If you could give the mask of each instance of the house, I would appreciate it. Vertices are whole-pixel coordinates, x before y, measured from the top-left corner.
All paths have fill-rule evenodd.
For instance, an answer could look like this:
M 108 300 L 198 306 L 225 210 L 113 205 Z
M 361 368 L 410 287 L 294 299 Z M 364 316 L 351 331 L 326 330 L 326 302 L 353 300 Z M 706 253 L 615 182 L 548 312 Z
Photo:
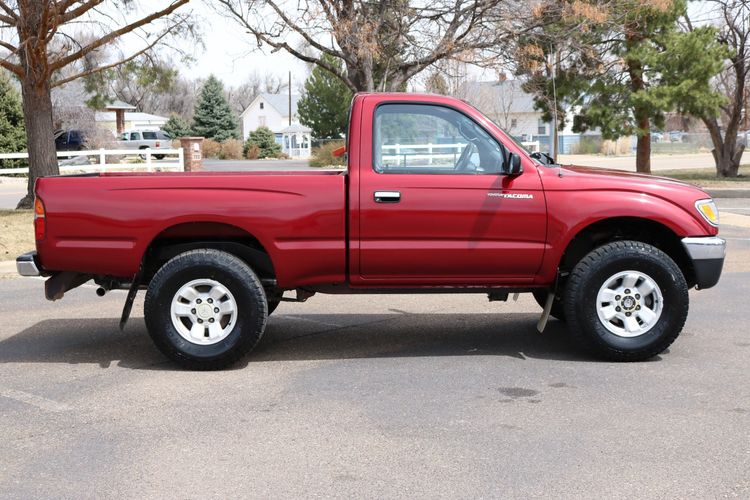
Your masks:
M 262 93 L 257 96 L 241 114 L 243 139 L 247 139 L 250 133 L 260 127 L 266 126 L 276 135 L 276 142 L 280 144 L 285 153 L 295 158 L 305 158 L 310 156 L 311 140 L 311 130 L 299 123 L 297 108 L 301 96 L 297 94 L 291 94 L 291 101 L 289 94 L 280 94 Z
M 124 112 L 124 130 L 135 129 L 149 129 L 158 130 L 168 121 L 167 117 L 160 116 L 141 112 Z M 110 130 L 114 133 L 118 130 L 116 111 L 97 111 L 94 115 L 95 122 L 99 126 Z
M 517 140 L 527 142 L 539 142 L 541 151 L 550 151 L 552 127 L 553 125 L 542 118 L 542 113 L 534 108 L 534 100 L 532 95 L 523 91 L 520 80 L 502 80 L 489 82 L 468 82 L 462 88 L 460 93 L 465 99 Z M 558 133 L 558 144 L 560 153 L 569 153 L 572 145 L 576 144 L 580 141 L 581 135 L 571 130 L 572 120 L 567 120 L 566 127 Z

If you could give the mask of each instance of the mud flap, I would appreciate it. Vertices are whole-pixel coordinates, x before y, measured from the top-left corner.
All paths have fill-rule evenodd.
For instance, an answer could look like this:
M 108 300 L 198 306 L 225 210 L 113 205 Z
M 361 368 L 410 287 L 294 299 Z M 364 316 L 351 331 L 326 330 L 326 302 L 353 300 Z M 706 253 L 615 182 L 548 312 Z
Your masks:
M 537 329 L 539 333 L 543 333 L 548 321 L 555 298 L 555 294 L 554 291 L 550 291 L 548 294 L 544 309 L 540 318 L 537 324 Z
M 135 299 L 142 279 L 143 268 L 141 267 L 133 280 L 129 289 L 123 309 L 119 325 L 120 330 L 123 331 L 129 318 L 132 308 Z

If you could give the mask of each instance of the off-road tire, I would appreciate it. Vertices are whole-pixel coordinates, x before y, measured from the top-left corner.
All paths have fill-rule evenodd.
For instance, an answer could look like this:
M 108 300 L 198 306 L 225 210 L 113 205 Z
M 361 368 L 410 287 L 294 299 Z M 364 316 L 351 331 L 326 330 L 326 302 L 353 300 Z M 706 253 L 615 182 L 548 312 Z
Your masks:
M 668 255 L 655 247 L 638 241 L 617 241 L 600 246 L 589 253 L 575 266 L 568 279 L 564 296 L 565 315 L 571 335 L 583 347 L 598 357 L 615 361 L 640 361 L 649 359 L 666 350 L 679 335 L 686 321 L 689 305 L 688 286 L 680 269 Z M 604 282 L 619 272 L 628 270 L 640 271 L 651 277 L 659 287 L 663 296 L 662 314 L 651 329 L 637 337 L 622 337 L 610 332 L 602 323 L 597 312 L 597 294 Z
M 244 261 L 229 253 L 212 249 L 200 249 L 186 252 L 176 256 L 163 265 L 154 276 L 149 285 L 145 299 L 144 312 L 148 331 L 156 346 L 163 354 L 184 368 L 195 370 L 217 370 L 232 365 L 254 348 L 262 336 L 266 325 L 268 310 L 264 289 L 256 275 Z M 216 280 L 229 290 L 237 301 L 237 317 L 234 327 L 225 339 L 213 345 L 199 345 L 188 341 L 179 334 L 172 321 L 170 309 L 173 298 L 182 285 L 197 279 L 209 279 Z

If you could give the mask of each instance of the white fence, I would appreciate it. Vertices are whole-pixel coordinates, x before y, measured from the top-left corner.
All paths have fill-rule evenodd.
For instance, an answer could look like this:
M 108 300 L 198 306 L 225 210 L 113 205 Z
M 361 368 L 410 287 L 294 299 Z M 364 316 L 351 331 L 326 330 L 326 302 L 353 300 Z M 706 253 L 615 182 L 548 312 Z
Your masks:
M 445 144 L 435 143 L 428 144 L 402 145 L 403 144 L 385 145 L 381 146 L 381 150 L 386 151 L 393 151 L 393 154 L 383 154 L 382 159 L 384 162 L 395 161 L 398 165 L 403 160 L 404 166 L 407 160 L 427 160 L 427 165 L 433 165 L 435 160 L 446 159 L 450 160 L 455 163 L 467 144 L 465 143 Z M 532 152 L 536 152 L 540 151 L 540 145 L 539 141 L 521 142 L 525 148 Z
M 155 169 L 161 170 L 172 169 L 179 171 L 184 171 L 184 152 L 182 147 L 175 149 L 146 149 L 138 150 L 128 149 L 108 150 L 102 149 L 96 150 L 57 152 L 57 158 L 85 158 L 86 163 L 74 164 L 65 161 L 61 162 L 59 168 L 60 172 L 97 172 L 116 171 L 125 169 L 130 170 L 145 170 L 152 173 Z M 140 157 L 146 160 L 142 163 L 124 163 L 120 162 L 108 163 L 106 158 L 111 156 L 132 157 Z M 6 168 L 0 167 L 0 175 L 9 174 L 28 174 L 28 167 L 18 167 Z M 28 153 L 12 153 L 8 154 L 0 154 L 0 160 L 7 159 L 28 159 Z M 154 162 L 156 156 L 166 156 L 170 158 Z M 88 157 L 95 157 L 95 163 Z

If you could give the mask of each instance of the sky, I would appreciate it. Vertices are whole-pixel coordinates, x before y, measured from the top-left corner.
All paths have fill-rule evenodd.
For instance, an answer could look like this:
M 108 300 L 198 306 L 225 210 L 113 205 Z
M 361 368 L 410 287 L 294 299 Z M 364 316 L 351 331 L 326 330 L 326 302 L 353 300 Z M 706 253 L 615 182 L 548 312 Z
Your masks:
M 220 15 L 204 1 L 190 2 L 192 10 L 202 21 L 203 39 L 204 48 L 196 48 L 193 54 L 196 61 L 186 72 L 196 77 L 206 77 L 212 73 L 229 86 L 242 84 L 253 71 L 263 74 L 267 73 L 287 78 L 288 72 L 292 71 L 292 88 L 296 90 L 309 74 L 307 65 L 281 50 L 273 54 L 264 53 L 258 50 L 254 50 L 251 36 L 241 29 L 237 23 Z
M 211 2 L 199 0 L 189 4 L 196 17 L 201 20 L 203 47 L 195 47 L 191 52 L 196 61 L 184 72 L 199 79 L 213 74 L 219 78 L 228 86 L 236 86 L 246 81 L 249 75 L 254 72 L 261 74 L 272 74 L 286 79 L 290 70 L 292 74 L 292 89 L 299 90 L 310 72 L 308 66 L 282 50 L 272 54 L 258 50 L 254 47 L 253 40 L 236 22 L 223 16 L 210 6 Z M 706 2 L 694 1 L 689 3 L 689 11 L 695 22 L 705 20 Z M 491 80 L 496 78 L 496 72 L 473 67 L 469 73 L 474 80 Z

